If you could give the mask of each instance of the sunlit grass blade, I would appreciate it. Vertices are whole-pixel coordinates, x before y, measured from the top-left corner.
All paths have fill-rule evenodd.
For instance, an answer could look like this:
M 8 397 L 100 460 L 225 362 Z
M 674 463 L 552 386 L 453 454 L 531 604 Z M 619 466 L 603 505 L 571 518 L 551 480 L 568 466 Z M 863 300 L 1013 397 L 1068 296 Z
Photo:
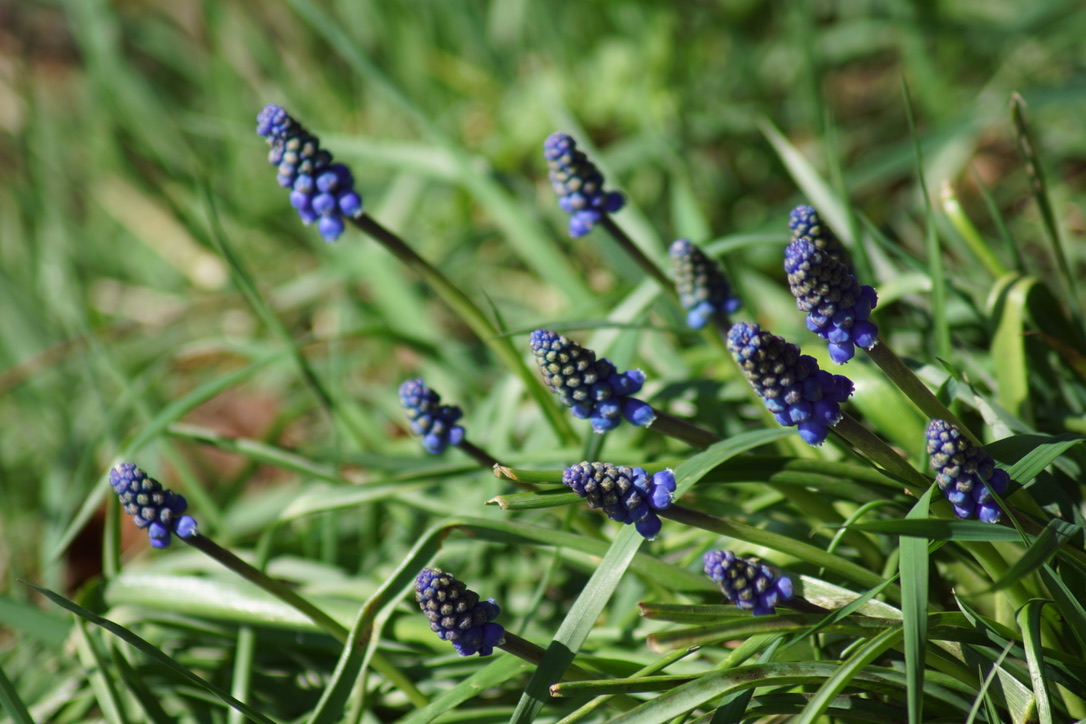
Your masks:
M 1046 602 L 1041 600 L 1032 600 L 1018 612 L 1018 623 L 1024 639 L 1023 644 L 1035 699 L 1037 715 L 1041 724 L 1050 724 L 1054 721 L 1048 687 L 1047 678 L 1042 665 L 1045 657 L 1041 649 L 1041 613 Z
M 447 715 L 460 709 L 463 703 L 478 696 L 480 692 L 493 688 L 529 670 L 531 665 L 515 656 L 499 657 L 464 679 L 455 686 L 445 690 L 426 706 L 418 709 L 404 719 L 399 720 L 401 724 L 428 724 L 443 715 Z
M 925 539 L 906 537 L 900 541 L 900 571 L 905 653 L 905 669 L 908 685 L 906 694 L 910 724 L 918 724 L 923 721 L 923 697 L 925 686 L 925 653 L 928 638 L 929 544 Z M 927 518 L 930 498 L 935 488 L 933 485 L 917 502 L 906 516 L 908 520 L 923 520 Z
M 797 724 L 810 724 L 828 712 L 837 697 L 848 685 L 853 676 L 860 672 L 884 654 L 886 650 L 898 644 L 903 637 L 903 629 L 894 627 L 886 630 L 871 639 L 852 653 L 851 657 L 841 665 L 837 672 L 830 676 L 814 695 L 797 720 Z
M 644 540 L 636 530 L 627 527 L 619 535 L 570 609 L 547 649 L 544 659 L 533 673 L 510 721 L 514 724 L 524 724 L 533 721 L 546 704 L 550 686 L 559 680 L 588 635 Z

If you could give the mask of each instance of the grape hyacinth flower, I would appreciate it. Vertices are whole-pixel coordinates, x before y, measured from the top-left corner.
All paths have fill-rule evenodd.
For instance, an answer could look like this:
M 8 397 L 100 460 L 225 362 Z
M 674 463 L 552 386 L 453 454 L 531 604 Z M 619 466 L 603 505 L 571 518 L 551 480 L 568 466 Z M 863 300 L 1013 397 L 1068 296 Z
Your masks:
M 463 441 L 465 433 L 464 428 L 456 424 L 463 414 L 459 406 L 442 405 L 438 394 L 431 389 L 420 379 L 413 379 L 404 382 L 399 389 L 400 401 L 408 416 L 412 432 L 422 438 L 423 447 L 431 454 L 440 454 L 450 445 L 457 446 Z
M 676 487 L 675 477 L 671 470 L 660 471 L 651 476 L 641 467 L 616 466 L 608 463 L 586 461 L 566 468 L 563 472 L 563 482 L 588 502 L 589 507 L 602 509 L 610 519 L 627 524 L 634 524 L 639 533 L 648 540 L 654 539 L 663 525 L 655 512 L 669 507 Z
M 734 602 L 740 609 L 753 611 L 754 616 L 774 614 L 778 602 L 791 600 L 794 594 L 792 581 L 789 577 L 776 573 L 768 566 L 752 559 L 737 557 L 733 552 L 725 550 L 708 551 L 703 558 L 705 573 L 717 583 L 728 600 Z
M 625 198 L 621 192 L 603 190 L 604 178 L 596 165 L 581 151 L 577 149 L 575 141 L 569 135 L 556 132 L 547 138 L 544 145 L 544 156 L 547 162 L 553 189 L 559 197 L 559 205 L 563 211 L 570 215 L 569 232 L 573 238 L 579 238 L 589 233 L 594 225 L 602 219 L 604 214 L 616 212 L 624 206 Z
M 993 460 L 984 449 L 974 443 L 956 426 L 942 419 L 933 419 L 926 428 L 927 451 L 932 469 L 936 472 L 936 482 L 952 505 L 957 516 L 964 519 L 975 515 L 981 522 L 996 523 L 1001 519 L 1002 511 L 992 496 L 992 491 L 1002 496 L 1007 490 L 1010 480 L 1006 471 L 996 467 Z
M 270 147 L 269 162 L 278 168 L 278 184 L 291 190 L 290 200 L 305 224 L 317 221 L 320 234 L 329 242 L 336 241 L 345 229 L 344 218 L 356 218 L 362 213 L 362 199 L 353 187 L 353 176 L 345 165 L 333 162 L 333 157 L 327 150 L 321 149 L 319 140 L 294 119 L 279 105 L 267 105 L 257 117 L 257 133 L 266 139 Z
M 530 334 L 530 346 L 544 380 L 549 389 L 560 396 L 563 403 L 580 419 L 588 419 L 596 432 L 602 433 L 614 429 L 624 419 L 637 426 L 648 426 L 656 419 L 656 413 L 648 403 L 631 396 L 641 390 L 645 376 L 639 369 L 619 373 L 613 363 L 605 357 L 597 359 L 594 352 L 550 330 L 538 329 Z
M 125 462 L 114 466 L 109 473 L 110 484 L 117 495 L 125 512 L 132 516 L 137 527 L 147 530 L 151 546 L 157 548 L 167 548 L 170 544 L 172 535 L 176 534 L 180 539 L 187 539 L 197 534 L 197 523 L 191 516 L 182 515 L 187 508 L 187 502 L 184 497 L 162 486 L 158 481 L 150 477 L 134 464 Z
M 504 628 L 493 620 L 500 614 L 500 608 L 493 599 L 481 601 L 477 593 L 469 589 L 452 574 L 438 569 L 425 568 L 417 577 L 415 598 L 423 612 L 429 620 L 431 629 L 443 640 L 451 642 L 461 656 L 470 656 L 477 653 L 481 656 L 491 656 L 494 647 L 504 643 L 505 635 Z
M 872 287 L 859 284 L 847 266 L 825 250 L 821 249 L 808 237 L 799 237 L 787 247 L 784 263 L 790 289 L 799 309 L 807 313 L 807 328 L 829 342 L 829 356 L 834 363 L 843 364 L 854 357 L 856 345 L 868 350 L 878 342 L 878 328 L 869 318 L 871 311 L 877 304 L 877 294 Z
M 848 270 L 850 274 L 854 274 L 852 260 L 847 250 L 830 228 L 824 224 L 816 210 L 808 205 L 802 205 L 794 208 L 790 214 L 789 226 L 793 240 L 801 238 L 809 238 L 815 246 L 843 264 Z
M 732 326 L 728 334 L 727 345 L 754 390 L 763 400 L 766 407 L 782 426 L 796 426 L 802 439 L 812 446 L 822 445 L 830 429 L 843 418 L 839 403 L 844 402 L 853 393 L 853 384 L 848 378 L 821 370 L 813 356 L 801 354 L 799 347 L 765 331 L 755 324 L 740 322 Z
M 672 243 L 669 252 L 672 262 L 673 275 L 682 306 L 688 311 L 687 324 L 691 329 L 700 330 L 715 316 L 725 317 L 736 312 L 741 306 L 741 300 L 732 294 L 730 285 L 717 263 L 688 240 L 678 239 Z

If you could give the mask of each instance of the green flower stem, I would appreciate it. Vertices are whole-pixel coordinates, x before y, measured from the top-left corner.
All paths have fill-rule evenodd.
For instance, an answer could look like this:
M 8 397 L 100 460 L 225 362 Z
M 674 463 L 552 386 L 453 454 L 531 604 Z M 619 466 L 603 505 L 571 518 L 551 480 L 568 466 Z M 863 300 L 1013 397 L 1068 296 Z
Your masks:
M 544 470 L 512 468 L 496 464 L 493 468 L 495 477 L 521 483 L 544 483 L 563 484 L 563 470 Z
M 506 631 L 504 635 L 504 642 L 497 647 L 529 663 L 536 665 L 541 663 L 546 653 L 545 649 L 513 633 Z M 571 663 L 562 678 L 566 680 L 593 680 L 599 677 Z
M 659 411 L 655 411 L 655 418 L 647 427 L 657 432 L 677 439 L 697 448 L 706 448 L 724 439 L 718 434 L 700 427 L 687 420 Z
M 323 631 L 345 645 L 350 635 L 348 629 L 285 584 L 269 576 L 205 536 L 197 534 L 182 541 L 199 550 L 243 578 L 253 583 L 305 615 Z M 408 697 L 414 705 L 421 707 L 429 704 L 429 699 L 405 676 L 375 648 L 370 659 L 373 667 Z
M 667 508 L 657 511 L 658 515 L 692 527 L 698 528 L 756 545 L 763 546 L 793 556 L 813 565 L 823 567 L 863 586 L 874 588 L 885 583 L 880 575 L 865 567 L 858 565 L 810 544 L 773 532 L 710 515 L 681 505 L 673 504 Z M 900 601 L 901 592 L 897 586 L 886 586 L 885 593 L 894 600 Z
M 874 346 L 866 350 L 870 357 L 886 374 L 895 385 L 926 415 L 932 419 L 943 419 L 958 427 L 976 444 L 981 444 L 975 435 L 937 398 L 884 342 L 878 341 Z
M 411 268 L 423 278 L 461 318 L 484 343 L 520 378 L 543 412 L 561 441 L 566 444 L 573 444 L 578 440 L 568 420 L 516 351 L 509 338 L 503 335 L 477 306 L 439 271 L 409 247 L 405 241 L 368 215 L 363 214 L 350 220 L 358 228 L 378 241 L 403 263 Z
M 478 462 L 483 467 L 489 469 L 493 469 L 499 466 L 498 460 L 484 450 L 471 443 L 465 438 L 457 446 L 458 448 Z
M 931 485 L 931 481 L 925 476 L 914 468 L 883 441 L 861 425 L 848 414 L 844 414 L 841 420 L 831 428 L 835 432 L 843 439 L 889 473 L 901 479 L 910 492 L 918 496 L 923 494 Z
M 603 213 L 600 223 L 612 237 L 634 260 L 644 272 L 656 280 L 665 292 L 671 296 L 674 302 L 678 302 L 678 295 L 673 280 L 635 244 L 622 228 L 617 225 L 608 213 Z

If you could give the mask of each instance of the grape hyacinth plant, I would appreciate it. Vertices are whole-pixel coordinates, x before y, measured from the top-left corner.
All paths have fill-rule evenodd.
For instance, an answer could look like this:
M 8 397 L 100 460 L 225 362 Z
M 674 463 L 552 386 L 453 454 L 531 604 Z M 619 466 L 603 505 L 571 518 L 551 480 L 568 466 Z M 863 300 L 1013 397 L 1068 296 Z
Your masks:
M 687 239 L 678 239 L 672 243 L 669 251 L 675 283 L 681 304 L 688 312 L 686 323 L 691 329 L 700 330 L 712 319 L 725 320 L 741 308 L 741 300 L 732 293 L 731 286 L 718 264 Z
M 603 433 L 618 427 L 624 419 L 637 426 L 649 426 L 656 419 L 656 413 L 649 404 L 632 396 L 641 390 L 645 377 L 639 369 L 619 373 L 614 364 L 606 358 L 597 358 L 596 354 L 566 337 L 549 330 L 537 329 L 530 334 L 530 346 L 545 383 L 579 419 L 588 419 L 596 432 Z
M 138 528 L 147 530 L 151 546 L 162 549 L 169 546 L 174 535 L 181 539 L 187 539 L 197 535 L 197 524 L 194 518 L 184 514 L 187 508 L 187 501 L 183 496 L 163 487 L 158 481 L 150 477 L 133 463 L 124 462 L 116 465 L 109 472 L 110 484 L 117 495 L 125 512 L 132 517 Z
M 926 448 L 931 467 L 936 473 L 936 482 L 951 504 L 957 516 L 964 519 L 976 516 L 979 520 L 990 523 L 998 523 L 1002 516 L 1002 511 L 991 492 L 1004 495 L 1011 480 L 1006 471 L 996 466 L 990 455 L 981 447 L 972 442 L 958 427 L 944 420 L 934 418 L 926 429 Z
M 441 397 L 430 388 L 420 378 L 404 381 L 399 389 L 400 402 L 407 414 L 412 432 L 422 438 L 422 445 L 430 454 L 440 454 L 450 445 L 457 446 L 463 441 L 465 433 L 464 428 L 456 423 L 462 416 L 462 410 L 457 406 L 441 404 Z
M 482 601 L 477 593 L 469 589 L 452 574 L 435 568 L 425 568 L 417 576 L 415 590 L 416 600 L 429 621 L 431 629 L 443 640 L 450 642 L 461 656 L 470 656 L 477 653 L 481 656 L 491 656 L 494 647 L 504 643 L 505 637 L 504 627 L 494 621 L 500 613 L 500 608 L 493 599 Z
M 569 233 L 574 239 L 587 235 L 596 223 L 600 222 L 606 214 L 617 212 L 624 206 L 625 198 L 621 192 L 604 190 L 604 177 L 597 167 L 582 151 L 578 150 L 575 141 L 567 134 L 556 132 L 547 138 L 544 145 L 544 156 L 547 162 L 552 186 L 559 199 L 559 207 L 570 216 Z
M 835 364 L 842 364 L 853 358 L 856 346 L 870 350 L 878 341 L 878 327 L 869 320 L 871 310 L 877 305 L 877 294 L 872 287 L 859 284 L 847 266 L 827 251 L 819 248 L 810 237 L 799 237 L 787 247 L 784 263 L 790 289 L 799 309 L 807 313 L 806 321 L 808 329 L 827 340 L 830 358 Z
M 775 572 L 768 566 L 753 559 L 738 557 L 730 550 L 716 550 L 705 553 L 703 560 L 705 573 L 716 582 L 727 599 L 737 605 L 740 609 L 752 611 L 755 616 L 774 614 L 776 605 L 794 598 L 793 583 L 789 577 Z
M 799 347 L 761 329 L 759 325 L 742 322 L 734 324 L 728 334 L 727 345 L 751 385 L 780 425 L 796 426 L 802 439 L 812 446 L 822 445 L 830 429 L 842 419 L 840 403 L 846 401 L 853 391 L 853 384 L 848 378 L 821 370 L 813 356 L 801 354 Z
M 353 176 L 345 165 L 333 162 L 333 156 L 326 150 L 322 149 L 318 138 L 310 133 L 279 105 L 267 105 L 257 117 L 257 133 L 265 138 L 270 146 L 269 163 L 277 167 L 279 185 L 291 190 L 290 201 L 305 224 L 317 221 L 320 234 L 329 242 L 335 242 L 345 229 L 344 218 L 356 218 L 363 212 L 362 199 L 353 187 Z
M 608 463 L 586 461 L 566 468 L 563 472 L 562 482 L 588 502 L 589 508 L 602 509 L 610 519 L 627 524 L 633 524 L 642 536 L 650 540 L 655 538 L 663 525 L 656 513 L 670 506 L 677 482 L 670 468 L 650 475 L 641 467 L 618 466 Z

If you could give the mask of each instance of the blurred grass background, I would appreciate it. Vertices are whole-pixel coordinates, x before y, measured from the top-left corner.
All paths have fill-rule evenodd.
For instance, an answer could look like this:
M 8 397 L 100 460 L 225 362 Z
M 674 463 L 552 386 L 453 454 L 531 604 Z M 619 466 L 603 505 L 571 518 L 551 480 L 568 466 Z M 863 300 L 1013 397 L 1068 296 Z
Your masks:
M 923 257 L 925 232 L 901 82 L 912 94 L 930 190 L 951 183 L 997 257 L 1010 264 L 1016 247 L 1035 274 L 1055 277 L 1011 132 L 1008 99 L 1015 90 L 1028 102 L 1066 246 L 1080 264 L 1086 163 L 1086 12 L 1073 0 L 954 2 L 530 2 L 523 0 L 432 3 L 320 2 L 26 0 L 0 3 L 0 415 L 0 602 L 10 629 L 0 640 L 9 657 L 20 642 L 55 647 L 55 629 L 43 624 L 22 577 L 70 594 L 102 573 L 103 471 L 125 451 L 158 462 L 157 475 L 199 503 L 201 526 L 226 542 L 253 540 L 297 489 L 299 475 L 200 443 L 164 426 L 178 422 L 302 451 L 306 459 L 352 481 L 402 475 L 430 466 L 405 431 L 394 393 L 400 381 L 418 374 L 480 421 L 491 452 L 558 457 L 535 414 L 518 406 L 515 382 L 496 382 L 484 347 L 385 251 L 355 236 L 329 247 L 289 209 L 252 128 L 265 103 L 282 103 L 353 169 L 368 209 L 477 299 L 493 305 L 509 330 L 604 319 L 640 273 L 603 234 L 572 244 L 551 193 L 540 153 L 544 137 L 557 128 L 574 134 L 632 201 L 622 220 L 641 244 L 661 255 L 667 241 L 683 235 L 700 242 L 748 232 L 786 239 L 786 210 L 804 199 L 762 131 L 767 121 L 777 127 L 864 217 L 903 249 Z M 477 510 L 486 482 L 470 501 L 452 492 L 354 516 L 299 523 L 288 549 L 349 573 L 390 567 L 421 525 L 411 516 Z M 336 425 L 284 355 L 282 342 L 236 291 L 215 243 L 217 228 L 352 422 Z M 777 243 L 741 247 L 747 293 L 781 277 Z M 963 245 L 940 214 L 940 231 L 952 257 Z M 792 304 L 786 294 L 764 301 L 767 316 Z M 510 561 L 504 580 L 532 577 Z M 191 408 L 162 416 L 173 402 L 188 397 Z M 683 364 L 662 349 L 650 364 Z M 146 545 L 125 525 L 126 546 Z M 933 343 L 918 330 L 916 348 Z

